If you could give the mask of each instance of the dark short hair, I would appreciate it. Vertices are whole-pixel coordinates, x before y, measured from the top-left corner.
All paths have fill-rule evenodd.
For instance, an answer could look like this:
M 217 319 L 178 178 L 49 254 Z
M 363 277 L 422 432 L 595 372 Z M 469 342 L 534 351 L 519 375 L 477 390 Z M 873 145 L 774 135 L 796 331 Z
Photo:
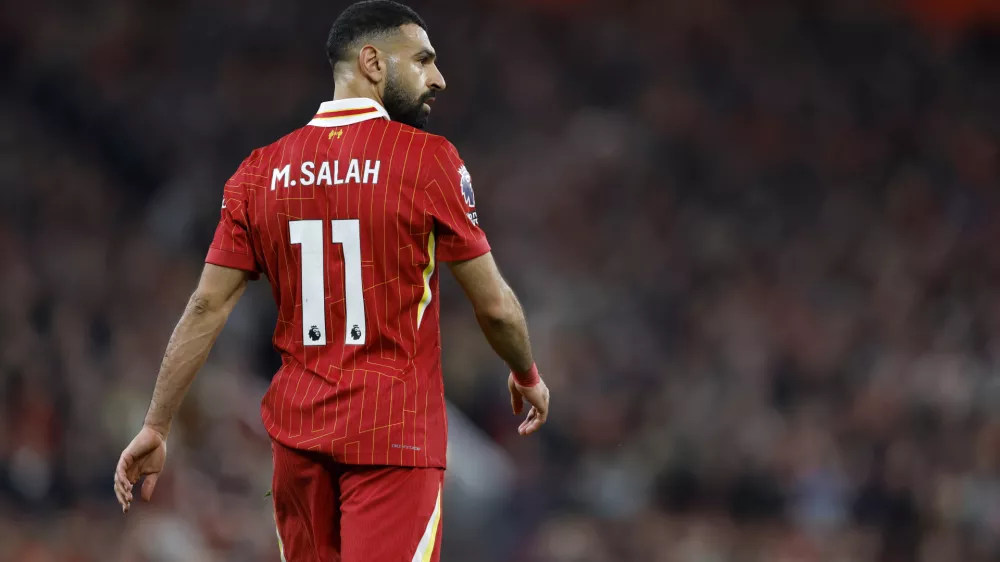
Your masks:
M 327 42 L 327 54 L 331 65 L 347 60 L 351 47 L 360 40 L 366 40 L 373 37 L 395 31 L 401 26 L 408 24 L 415 24 L 427 31 L 427 26 L 420 16 L 408 6 L 389 0 L 365 0 L 356 3 L 345 9 L 335 21 L 330 31 Z

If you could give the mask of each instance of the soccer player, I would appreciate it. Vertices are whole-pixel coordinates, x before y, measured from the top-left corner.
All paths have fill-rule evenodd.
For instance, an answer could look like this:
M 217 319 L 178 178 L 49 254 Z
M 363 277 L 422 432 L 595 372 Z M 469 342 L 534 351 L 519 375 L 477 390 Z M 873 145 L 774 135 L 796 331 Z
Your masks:
M 423 132 L 435 96 L 446 88 L 422 19 L 408 7 L 386 0 L 373 0 L 349 6 L 334 23 L 326 47 L 335 78 L 335 99 L 321 104 L 310 123 L 270 145 L 251 152 L 225 186 L 220 220 L 200 281 L 168 343 L 143 427 L 121 455 L 115 474 L 115 492 L 126 513 L 133 500 L 133 485 L 144 476 L 141 495 L 148 502 L 164 464 L 171 420 L 248 281 L 266 275 L 280 313 L 272 342 L 283 360 L 262 402 L 262 420 L 272 440 L 274 506 L 283 561 L 397 562 L 439 560 L 441 493 L 446 457 L 447 426 L 440 357 L 438 270 L 446 262 L 469 298 L 488 342 L 510 368 L 508 383 L 513 411 L 520 414 L 525 401 L 532 407 L 518 430 L 521 435 L 533 434 L 547 419 L 550 395 L 533 361 L 522 307 L 498 271 L 477 217 L 471 177 L 454 146 L 441 137 Z

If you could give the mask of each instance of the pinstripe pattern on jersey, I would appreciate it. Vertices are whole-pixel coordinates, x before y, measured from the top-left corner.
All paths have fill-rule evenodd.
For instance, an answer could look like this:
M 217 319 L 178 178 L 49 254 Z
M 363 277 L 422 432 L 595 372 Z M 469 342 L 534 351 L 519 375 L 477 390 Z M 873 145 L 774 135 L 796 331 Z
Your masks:
M 262 402 L 262 419 L 270 436 L 287 447 L 329 452 L 338 462 L 391 465 L 444 467 L 447 425 L 441 377 L 437 262 L 469 258 L 489 251 L 483 232 L 467 220 L 458 171 L 462 163 L 455 149 L 444 139 L 386 119 L 383 108 L 368 100 L 343 100 L 325 103 L 316 114 L 321 120 L 338 120 L 341 134 L 327 135 L 328 127 L 310 124 L 251 154 L 225 187 L 226 204 L 207 261 L 266 273 L 279 309 L 273 341 L 283 360 Z M 328 243 L 330 220 L 360 221 L 362 286 L 368 336 L 364 346 L 345 346 L 343 260 L 341 246 L 331 243 L 323 249 L 327 346 L 303 346 L 301 319 L 301 267 L 298 249 L 289 244 L 289 220 L 321 220 Z M 301 185 L 270 191 L 272 170 L 289 166 L 293 178 L 304 162 L 348 161 L 352 159 L 380 161 L 383 171 L 377 184 Z

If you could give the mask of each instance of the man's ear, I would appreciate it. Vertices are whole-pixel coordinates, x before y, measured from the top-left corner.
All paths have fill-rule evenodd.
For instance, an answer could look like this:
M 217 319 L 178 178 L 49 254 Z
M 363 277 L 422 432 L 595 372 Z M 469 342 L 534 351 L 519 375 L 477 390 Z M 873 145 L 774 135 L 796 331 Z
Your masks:
M 386 73 L 386 66 L 385 61 L 381 58 L 379 50 L 373 46 L 367 43 L 359 52 L 358 57 L 359 67 L 362 73 L 371 81 L 375 83 L 380 83 L 385 79 Z

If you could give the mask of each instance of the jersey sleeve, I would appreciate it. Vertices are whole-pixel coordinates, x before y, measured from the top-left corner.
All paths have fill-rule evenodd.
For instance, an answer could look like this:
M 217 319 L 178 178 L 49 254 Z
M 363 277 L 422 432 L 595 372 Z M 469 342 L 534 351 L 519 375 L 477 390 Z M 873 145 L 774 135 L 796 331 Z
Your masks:
M 438 148 L 432 151 L 430 160 L 425 162 L 428 172 L 424 185 L 424 189 L 427 211 L 433 218 L 435 224 L 436 250 L 437 259 L 444 262 L 472 259 L 491 251 L 485 234 L 479 226 L 471 177 L 457 150 L 450 142 L 444 141 Z
M 246 173 L 250 159 L 248 158 L 227 182 L 224 189 L 220 219 L 207 255 L 205 261 L 212 264 L 246 271 L 251 274 L 251 279 L 259 279 L 261 268 L 255 257 L 253 248 L 248 210 L 247 183 Z

